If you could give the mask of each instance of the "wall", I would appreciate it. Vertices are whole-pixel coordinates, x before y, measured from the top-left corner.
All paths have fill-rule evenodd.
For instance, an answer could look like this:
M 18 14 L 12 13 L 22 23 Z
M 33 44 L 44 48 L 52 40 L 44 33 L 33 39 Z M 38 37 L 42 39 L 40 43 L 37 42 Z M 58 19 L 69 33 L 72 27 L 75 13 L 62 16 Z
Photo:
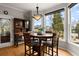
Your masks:
M 30 32 L 32 29 L 32 11 L 27 11 L 29 12 L 24 12 L 24 17 L 26 20 L 30 20 Z
M 72 42 L 68 43 L 67 44 L 67 49 L 71 54 L 75 56 L 79 56 L 79 50 L 78 52 L 79 48 L 79 44 L 71 43 Z
M 0 11 L 4 12 L 2 11 L 7 10 L 8 11 L 8 15 L 13 16 L 15 18 L 20 18 L 24 19 L 24 15 L 23 11 L 16 10 L 9 7 L 6 7 L 2 5 L 0 5 Z
M 67 5 L 67 3 L 62 3 L 58 5 L 56 5 L 48 9 L 43 11 L 44 14 L 55 11 L 66 7 Z

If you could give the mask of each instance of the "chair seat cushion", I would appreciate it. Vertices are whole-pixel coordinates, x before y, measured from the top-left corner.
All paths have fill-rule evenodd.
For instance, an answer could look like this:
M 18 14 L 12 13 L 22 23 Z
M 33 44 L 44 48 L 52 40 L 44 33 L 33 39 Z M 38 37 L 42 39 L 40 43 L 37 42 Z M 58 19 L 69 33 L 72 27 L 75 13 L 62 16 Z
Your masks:
M 35 40 L 31 40 L 31 42 L 32 46 L 37 45 L 39 45 L 39 41 Z
M 48 46 L 51 47 L 52 47 L 52 41 L 46 41 L 48 42 L 44 41 L 43 44 Z M 54 48 L 56 46 L 56 42 L 54 40 L 53 45 Z

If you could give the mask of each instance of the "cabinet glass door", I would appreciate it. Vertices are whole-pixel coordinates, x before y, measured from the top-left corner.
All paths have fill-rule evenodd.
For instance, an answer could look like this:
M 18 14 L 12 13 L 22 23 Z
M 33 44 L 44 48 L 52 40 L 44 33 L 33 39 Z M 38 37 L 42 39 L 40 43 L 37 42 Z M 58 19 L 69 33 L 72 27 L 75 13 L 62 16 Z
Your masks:
M 0 19 L 0 42 L 3 43 L 10 42 L 10 20 L 8 19 Z

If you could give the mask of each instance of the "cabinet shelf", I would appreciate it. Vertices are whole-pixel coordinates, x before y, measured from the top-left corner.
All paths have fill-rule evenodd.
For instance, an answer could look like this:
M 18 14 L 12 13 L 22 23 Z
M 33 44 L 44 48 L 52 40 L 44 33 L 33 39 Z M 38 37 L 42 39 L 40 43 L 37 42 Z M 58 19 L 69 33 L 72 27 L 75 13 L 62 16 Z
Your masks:
M 16 29 L 22 29 L 24 28 L 20 26 L 16 26 Z

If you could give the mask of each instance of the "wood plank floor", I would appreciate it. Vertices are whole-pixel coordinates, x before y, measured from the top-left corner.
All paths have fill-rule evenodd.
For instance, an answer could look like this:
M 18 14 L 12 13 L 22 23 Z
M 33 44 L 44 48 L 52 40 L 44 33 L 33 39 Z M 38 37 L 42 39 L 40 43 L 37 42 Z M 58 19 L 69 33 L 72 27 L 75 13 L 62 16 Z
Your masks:
M 4 48 L 0 48 L 0 56 L 24 56 L 24 45 L 22 44 L 17 47 L 10 47 Z M 58 53 L 60 57 L 61 56 L 71 56 L 71 54 L 69 52 L 62 49 L 57 50 L 60 52 Z

